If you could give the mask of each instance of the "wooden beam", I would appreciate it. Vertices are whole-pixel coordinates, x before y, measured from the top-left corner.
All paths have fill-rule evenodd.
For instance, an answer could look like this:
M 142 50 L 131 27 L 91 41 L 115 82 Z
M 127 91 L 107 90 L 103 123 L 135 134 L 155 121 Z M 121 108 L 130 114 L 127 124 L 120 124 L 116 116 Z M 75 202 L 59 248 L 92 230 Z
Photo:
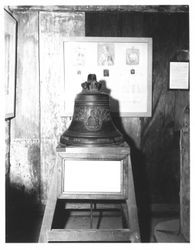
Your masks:
M 95 201 L 94 200 L 95 208 L 96 210 L 105 209 L 109 210 L 110 209 L 121 209 L 121 201 L 116 203 L 98 203 Z M 90 209 L 90 202 L 86 203 L 88 202 L 82 203 L 70 202 L 66 202 L 65 205 L 65 209 Z
M 113 230 L 107 229 L 79 229 L 75 230 L 71 229 L 65 229 L 67 230 L 61 229 L 53 229 L 47 233 L 49 243 L 53 241 L 58 242 L 67 242 L 67 241 L 71 242 L 75 241 L 80 242 L 90 241 L 109 242 L 118 241 L 122 242 L 126 241 L 130 241 L 130 237 L 131 233 L 129 229 L 111 229 Z
M 74 12 L 89 12 L 108 11 L 115 12 L 113 11 L 130 12 L 146 12 L 173 13 L 188 13 L 189 11 L 189 6 L 187 5 L 49 5 L 41 6 L 37 5 L 30 6 L 21 5 L 19 6 L 10 6 L 8 7 L 12 12 L 17 11 L 49 11 Z
M 126 198 L 126 196 L 122 193 L 89 193 L 70 193 L 72 192 L 68 193 L 69 192 L 65 193 L 65 192 L 58 196 L 59 199 L 75 200 L 79 199 L 88 200 L 125 200 Z
M 96 155 L 104 155 L 110 154 L 111 155 L 126 155 L 130 153 L 130 148 L 129 148 L 127 143 L 125 142 L 121 144 L 116 146 L 117 145 L 104 146 L 103 148 L 101 147 L 96 146 L 90 147 L 76 146 L 78 147 L 70 146 L 66 147 L 66 146 L 59 144 L 56 149 L 56 151 L 60 153 L 60 155 L 65 156 L 64 153 L 79 154 L 84 154 L 84 153 Z M 106 149 L 106 153 L 105 151 Z
M 101 213 L 102 214 L 104 215 L 102 216 L 109 217 L 121 217 L 121 210 L 112 209 L 108 210 L 102 209 L 98 209 L 100 210 L 93 210 L 93 218 L 99 218 Z M 67 212 L 69 215 L 69 217 L 89 217 L 90 215 L 90 210 L 81 209 L 75 210 L 70 209 L 66 209 L 65 212 Z

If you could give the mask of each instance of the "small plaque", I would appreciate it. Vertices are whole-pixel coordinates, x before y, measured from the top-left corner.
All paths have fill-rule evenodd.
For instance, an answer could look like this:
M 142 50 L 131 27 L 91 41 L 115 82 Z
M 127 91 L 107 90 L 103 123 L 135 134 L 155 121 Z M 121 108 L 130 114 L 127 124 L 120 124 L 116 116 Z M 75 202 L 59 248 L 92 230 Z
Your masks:
M 169 88 L 172 89 L 180 89 L 187 90 L 189 87 L 189 62 L 170 62 L 170 69 L 169 84 Z

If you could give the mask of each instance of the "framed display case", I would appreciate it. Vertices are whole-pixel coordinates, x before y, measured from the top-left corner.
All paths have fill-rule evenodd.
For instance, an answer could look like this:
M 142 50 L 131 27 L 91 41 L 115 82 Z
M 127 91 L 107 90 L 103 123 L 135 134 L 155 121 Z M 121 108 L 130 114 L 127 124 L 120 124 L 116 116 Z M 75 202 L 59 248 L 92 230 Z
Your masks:
M 64 41 L 64 71 L 65 93 L 65 116 L 72 116 L 74 107 L 74 101 L 75 97 L 80 91 L 80 87 L 81 83 L 86 81 L 88 74 L 96 74 L 97 80 L 102 82 L 106 92 L 110 94 L 110 107 L 113 114 L 128 117 L 132 117 L 151 116 L 152 98 L 152 38 L 132 38 L 110 37 L 72 37 L 74 38 L 69 38 Z
M 16 76 L 16 40 L 17 26 L 17 22 L 15 18 L 8 12 L 4 9 L 4 29 L 5 57 L 5 119 L 9 119 L 14 117 L 15 115 L 15 96 Z

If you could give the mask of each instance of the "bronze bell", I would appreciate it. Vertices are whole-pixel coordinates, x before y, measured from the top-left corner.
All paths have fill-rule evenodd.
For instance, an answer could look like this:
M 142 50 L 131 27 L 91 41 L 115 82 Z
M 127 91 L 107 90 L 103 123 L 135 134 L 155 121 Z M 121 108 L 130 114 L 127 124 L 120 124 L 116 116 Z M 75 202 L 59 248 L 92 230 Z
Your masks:
M 124 142 L 123 136 L 115 126 L 112 120 L 109 104 L 109 95 L 102 90 L 102 86 L 101 82 L 96 82 L 96 75 L 89 73 L 87 81 L 81 84 L 82 88 L 82 92 L 77 95 L 75 101 L 73 118 L 71 123 L 69 127 L 62 135 L 60 139 L 60 143 L 64 145 L 80 145 L 93 146 L 115 144 L 119 144 Z

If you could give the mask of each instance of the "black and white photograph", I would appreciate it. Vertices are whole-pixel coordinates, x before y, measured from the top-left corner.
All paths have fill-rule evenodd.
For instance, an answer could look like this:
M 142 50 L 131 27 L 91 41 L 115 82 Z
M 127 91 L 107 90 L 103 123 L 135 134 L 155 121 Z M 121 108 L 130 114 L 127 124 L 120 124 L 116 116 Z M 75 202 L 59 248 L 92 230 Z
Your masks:
M 97 50 L 98 56 L 97 58 L 99 67 L 100 66 L 110 66 L 114 65 L 115 57 L 115 52 L 114 45 L 112 44 L 98 44 L 98 48 Z
M 77 243 L 77 249 L 88 247 L 106 247 L 112 245 L 117 248 L 131 248 L 131 243 L 137 243 L 143 247 L 145 242 L 157 246 L 163 243 L 178 243 L 184 247 L 191 246 L 193 236 L 192 232 L 191 185 L 191 148 L 191 100 L 190 95 L 193 83 L 190 78 L 193 70 L 190 65 L 192 42 L 190 44 L 192 23 L 191 24 L 192 6 L 188 2 L 180 4 L 144 4 L 118 3 L 100 4 L 60 4 L 54 2 L 50 5 L 41 1 L 40 5 L 13 4 L 8 3 L 2 6 L 4 25 L 2 32 L 4 48 L 3 64 L 4 70 L 3 92 L 5 97 L 5 108 L 3 115 L 3 146 L 5 150 L 2 169 L 2 182 L 5 186 L 3 203 L 5 210 L 1 231 L 5 231 L 4 243 L 38 243 L 33 246 L 44 246 L 40 243 L 64 243 L 55 246 L 71 247 L 73 243 Z
M 126 49 L 126 64 L 129 65 L 135 65 L 139 64 L 139 50 L 134 48 L 130 48 Z

